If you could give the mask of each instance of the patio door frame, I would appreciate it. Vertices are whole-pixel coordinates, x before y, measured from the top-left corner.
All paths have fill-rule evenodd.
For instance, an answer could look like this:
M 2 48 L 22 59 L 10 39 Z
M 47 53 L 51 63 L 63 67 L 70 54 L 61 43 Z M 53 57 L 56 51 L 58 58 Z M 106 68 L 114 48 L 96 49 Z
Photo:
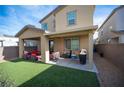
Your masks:
M 49 42 L 49 51 L 51 55 L 51 52 L 54 52 L 54 47 L 55 41 L 52 39 L 50 39 Z M 51 40 L 53 43 L 53 49 L 51 51 Z
M 69 50 L 73 50 L 71 49 L 66 49 L 66 45 L 65 40 L 69 39 L 72 40 L 74 39 L 74 38 L 79 40 L 79 49 L 77 50 L 80 50 L 80 37 L 66 37 L 68 38 L 64 38 L 64 49 Z M 71 42 L 72 42 L 73 41 L 71 41 Z

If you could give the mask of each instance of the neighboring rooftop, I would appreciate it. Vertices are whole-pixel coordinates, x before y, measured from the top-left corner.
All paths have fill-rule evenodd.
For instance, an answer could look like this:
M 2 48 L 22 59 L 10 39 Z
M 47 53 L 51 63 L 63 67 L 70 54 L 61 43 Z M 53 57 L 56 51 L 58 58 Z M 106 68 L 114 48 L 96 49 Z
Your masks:
M 13 37 L 15 36 L 11 35 L 3 34 L 4 37 Z
M 10 37 L 14 38 L 14 36 L 13 35 L 1 34 L 0 33 L 0 37 Z
M 124 8 L 124 5 L 120 5 L 120 6 L 114 9 L 106 19 L 103 23 L 98 29 L 97 32 L 102 26 L 103 28 L 103 26 L 109 19 L 115 12 L 122 8 Z

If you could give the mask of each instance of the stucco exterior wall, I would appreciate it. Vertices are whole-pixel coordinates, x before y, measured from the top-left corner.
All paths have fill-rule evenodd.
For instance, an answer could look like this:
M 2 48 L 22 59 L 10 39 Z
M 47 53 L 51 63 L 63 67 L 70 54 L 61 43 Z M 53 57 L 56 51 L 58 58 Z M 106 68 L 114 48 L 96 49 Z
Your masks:
M 55 38 L 54 41 L 54 50 L 56 51 L 60 51 L 60 52 L 64 51 L 64 38 L 60 37 L 62 38 Z
M 124 30 L 124 7 L 120 9 L 116 12 L 117 17 L 116 24 L 116 29 L 117 31 Z
M 82 48 L 86 48 L 88 52 L 88 59 L 91 64 L 94 61 L 92 60 L 93 54 L 92 55 L 93 46 L 92 48 L 93 43 L 92 39 L 93 39 L 92 35 L 88 35 L 93 31 L 88 31 L 94 29 L 93 27 L 89 28 L 91 27 L 89 26 L 93 26 L 93 16 L 95 8 L 95 6 L 93 5 L 69 5 L 71 6 L 67 6 L 59 11 L 55 13 L 55 17 L 52 15 L 45 19 L 42 23 L 48 23 L 48 30 L 52 32 L 56 31 L 57 32 L 61 32 L 56 34 L 52 33 L 54 35 L 43 35 L 43 32 L 32 30 L 34 29 L 29 29 L 24 32 L 24 33 L 19 36 L 19 56 L 22 57 L 23 51 L 24 49 L 23 42 L 24 44 L 23 39 L 40 37 L 40 41 L 41 51 L 42 58 L 44 62 L 48 62 L 49 60 L 49 45 L 48 47 L 49 38 L 51 39 L 52 37 L 55 41 L 55 43 L 54 47 L 55 51 L 60 51 L 60 52 L 64 50 L 64 37 L 79 37 L 80 39 L 80 51 Z M 72 26 L 68 26 L 67 19 L 67 13 L 71 11 L 76 11 L 76 24 Z M 54 29 L 54 17 L 55 19 L 55 23 L 56 25 Z M 64 32 L 68 31 L 68 33 L 60 33 L 66 31 Z M 81 31 L 82 29 L 82 33 Z
M 63 52 L 65 49 L 64 39 L 66 38 L 62 37 L 61 38 L 57 38 L 53 39 L 55 44 L 54 45 L 54 51 L 56 51 Z M 79 36 L 76 36 L 80 38 L 79 39 L 80 44 L 79 42 L 80 48 L 80 50 L 83 48 L 87 49 L 88 52 L 89 48 L 89 45 L 88 47 L 89 43 L 89 42 L 88 38 L 89 39 L 88 35 L 83 35 Z M 68 38 L 72 38 L 70 37 L 65 37 Z
M 98 31 L 99 33 L 98 38 L 99 36 L 99 43 L 102 44 L 107 44 L 108 43 L 108 39 L 115 38 L 115 37 L 119 37 L 120 39 L 118 43 L 120 43 L 122 39 L 123 42 L 123 40 L 121 34 L 120 35 L 112 32 L 113 31 L 117 31 L 118 32 L 122 30 L 124 30 L 124 7 L 122 8 L 117 10 L 108 20 Z
M 91 5 L 83 5 L 85 6 L 81 5 L 69 5 L 71 6 L 67 6 L 55 14 L 56 26 L 55 30 L 57 31 L 61 31 L 59 32 L 67 30 L 72 29 L 83 27 L 85 27 L 93 25 L 93 17 L 94 9 L 95 7 Z M 76 16 L 76 25 L 70 26 L 68 26 L 67 19 L 67 13 L 71 11 L 76 11 L 77 15 Z
M 124 34 L 121 34 L 119 38 L 119 43 L 124 43 Z
M 88 48 L 89 39 L 88 35 L 84 35 L 80 36 L 80 49 L 84 48 L 88 50 L 86 51 L 90 50 Z
M 40 37 L 44 34 L 41 34 L 44 32 L 39 31 L 39 32 L 34 29 L 35 30 L 31 29 L 26 30 L 23 34 L 22 34 L 18 37 L 21 38 L 25 38 L 23 39 L 30 38 Z
M 42 23 L 47 23 L 48 25 L 48 31 L 53 32 L 55 31 L 55 27 L 54 26 L 55 22 L 55 18 L 53 14 L 51 15 L 42 22 L 41 25 L 42 27 Z
M 104 43 L 102 44 L 107 43 L 108 43 L 108 39 L 109 39 L 115 36 L 116 34 L 110 31 L 115 30 L 116 30 L 116 26 L 117 14 L 115 14 L 117 13 L 113 14 L 113 16 L 111 16 L 109 20 L 103 25 L 104 26 L 100 28 L 98 32 L 99 32 L 99 35 L 98 35 L 100 43 L 99 41 L 100 44 Z

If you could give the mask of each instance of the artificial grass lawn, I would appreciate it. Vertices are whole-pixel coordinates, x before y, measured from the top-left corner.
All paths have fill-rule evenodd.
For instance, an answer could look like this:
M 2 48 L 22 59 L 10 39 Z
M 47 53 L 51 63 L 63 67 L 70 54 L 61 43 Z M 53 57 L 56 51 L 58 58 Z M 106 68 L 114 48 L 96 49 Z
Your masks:
M 7 75 L 9 79 L 13 81 L 15 87 L 16 86 L 24 86 L 28 87 L 33 86 L 31 87 L 42 86 L 46 86 L 51 87 L 55 86 L 56 87 L 61 86 L 65 87 L 68 86 L 72 87 L 71 86 L 79 87 L 82 86 L 86 87 L 87 86 L 99 86 L 99 84 L 95 73 L 83 71 L 69 68 L 57 66 L 56 65 L 52 65 L 43 63 L 39 63 L 27 61 L 21 59 L 17 59 L 19 60 L 5 62 L 0 64 L 1 71 L 3 71 L 4 75 Z

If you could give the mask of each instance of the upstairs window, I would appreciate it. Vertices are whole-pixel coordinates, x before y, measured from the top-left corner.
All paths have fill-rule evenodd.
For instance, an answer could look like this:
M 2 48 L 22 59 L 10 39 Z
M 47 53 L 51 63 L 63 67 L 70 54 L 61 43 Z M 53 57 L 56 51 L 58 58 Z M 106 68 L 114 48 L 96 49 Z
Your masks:
M 67 13 L 67 19 L 68 25 L 74 25 L 76 22 L 76 11 L 71 11 Z
M 43 31 L 44 30 L 48 30 L 48 24 L 47 23 L 43 23 L 42 26 Z

